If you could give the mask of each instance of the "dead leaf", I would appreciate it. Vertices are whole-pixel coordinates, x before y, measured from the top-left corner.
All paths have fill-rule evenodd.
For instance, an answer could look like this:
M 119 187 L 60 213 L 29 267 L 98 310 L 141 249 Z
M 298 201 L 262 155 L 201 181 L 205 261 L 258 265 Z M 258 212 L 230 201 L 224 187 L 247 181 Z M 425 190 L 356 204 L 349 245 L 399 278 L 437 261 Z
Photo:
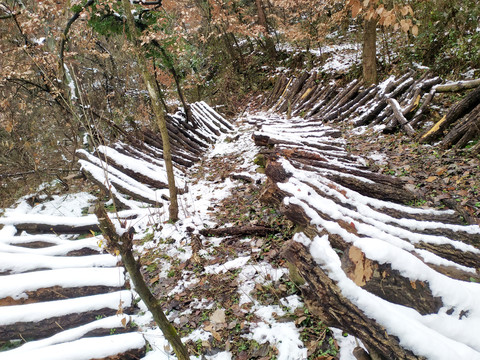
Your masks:
M 212 333 L 212 335 L 217 341 L 221 341 L 221 339 L 222 339 L 220 334 L 218 332 L 214 331 L 210 332 Z
M 365 254 L 357 247 L 351 246 L 348 252 L 348 256 L 354 265 L 353 273 L 347 275 L 359 286 L 363 286 L 372 278 L 374 270 L 372 261 L 365 257 Z
M 305 316 L 304 316 L 297 318 L 295 321 L 295 325 L 297 325 L 297 326 L 301 324 L 303 321 L 307 319 L 307 317 Z
M 441 176 L 447 171 L 447 168 L 445 167 L 440 167 L 436 169 L 436 175 Z
M 355 18 L 360 12 L 362 8 L 360 3 L 361 2 L 357 0 L 355 1 L 351 1 L 352 15 L 353 18 Z
M 429 183 L 430 183 L 436 180 L 437 178 L 437 176 L 432 176 L 428 177 L 425 181 Z
M 219 324 L 224 323 L 226 322 L 225 311 L 224 309 L 218 309 L 210 316 L 210 320 L 212 323 Z
M 411 30 L 411 31 L 414 36 L 418 36 L 419 29 L 417 25 L 413 25 L 412 29 Z
M 149 280 L 150 285 L 154 284 L 155 282 L 159 281 L 159 275 L 156 276 Z

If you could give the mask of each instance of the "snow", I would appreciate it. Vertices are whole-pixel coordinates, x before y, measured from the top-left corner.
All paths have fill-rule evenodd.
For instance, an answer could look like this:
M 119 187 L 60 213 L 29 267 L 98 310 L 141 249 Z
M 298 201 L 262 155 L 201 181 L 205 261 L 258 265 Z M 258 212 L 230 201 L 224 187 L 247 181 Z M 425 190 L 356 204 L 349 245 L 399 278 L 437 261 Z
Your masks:
M 268 343 L 275 345 L 278 350 L 278 360 L 288 360 L 307 359 L 307 350 L 300 339 L 300 334 L 294 323 L 290 322 L 278 322 L 275 320 L 275 316 L 281 316 L 286 314 L 277 304 L 273 306 L 261 306 L 255 313 L 262 321 L 256 324 L 253 328 L 251 334 L 245 335 L 246 338 L 255 340 L 260 344 Z
M 470 314 L 469 318 L 473 317 L 472 321 L 453 320 L 450 316 L 448 322 L 442 321 L 443 329 L 438 326 L 434 329 L 427 326 L 431 318 L 435 318 L 439 321 L 446 316 L 438 315 L 421 315 L 412 309 L 391 303 L 369 293 L 353 283 L 345 274 L 342 269 L 339 257 L 331 247 L 326 236 L 320 237 L 316 236 L 310 247 L 310 253 L 318 265 L 337 283 L 343 294 L 354 304 L 364 311 L 366 315 L 377 320 L 386 329 L 389 334 L 399 337 L 401 345 L 413 351 L 417 354 L 432 359 L 480 359 L 480 355 L 477 335 L 480 331 L 478 314 Z M 461 329 L 466 337 L 467 343 L 474 337 L 477 344 L 475 349 L 455 339 Z
M 145 340 L 140 333 L 127 333 L 102 337 L 88 338 L 84 338 L 70 342 L 63 343 L 32 350 L 19 352 L 14 350 L 12 353 L 8 352 L 2 355 L 1 360 L 7 360 L 33 359 L 38 360 L 62 360 L 66 359 L 73 360 L 86 360 L 103 358 L 121 353 L 131 349 L 139 349 L 145 346 Z
M 123 327 L 122 320 L 125 320 L 128 324 L 131 317 L 124 315 L 116 315 L 104 318 L 103 318 L 79 327 L 67 330 L 42 340 L 32 341 L 25 343 L 21 347 L 11 350 L 7 354 L 12 356 L 12 358 L 18 359 L 25 354 L 34 355 L 32 354 L 35 350 L 46 348 L 53 345 L 74 341 L 80 338 L 89 332 L 98 329 L 106 329 L 119 328 Z M 52 351 L 51 347 L 48 351 Z M 35 359 L 38 352 L 34 357 Z
M 205 273 L 209 274 L 213 273 L 217 274 L 222 273 L 224 273 L 229 270 L 243 267 L 250 259 L 250 256 L 247 256 L 243 257 L 239 257 L 223 264 L 216 265 L 212 265 L 205 267 Z
M 450 262 L 428 251 L 414 248 L 415 243 L 445 244 L 478 255 L 480 251 L 476 247 L 440 236 L 426 235 L 417 231 L 429 229 L 446 229 L 467 234 L 480 234 L 480 228 L 394 218 L 383 213 L 381 209 L 390 208 L 409 214 L 442 214 L 450 212 L 420 209 L 370 198 L 328 180 L 324 174 L 342 174 L 342 169 L 358 169 L 363 163 L 362 159 L 353 157 L 343 161 L 336 160 L 349 154 L 343 149 L 343 140 L 327 136 L 332 129 L 320 123 L 305 123 L 303 118 L 283 119 L 267 112 L 241 118 L 243 125 L 232 131 L 222 124 L 205 104 L 199 103 L 191 110 L 203 119 L 202 134 L 216 140 L 204 155 L 208 162 L 224 156 L 242 158 L 236 172 L 262 182 L 266 176 L 256 173 L 253 159 L 259 150 L 251 138 L 253 124 L 257 133 L 301 144 L 308 150 L 321 153 L 325 163 L 336 166 L 340 170 L 322 170 L 316 174 L 295 168 L 286 160 L 280 160 L 283 167 L 293 174 L 286 182 L 277 184 L 280 189 L 294 195 L 285 198 L 285 205 L 294 204 L 301 206 L 312 220 L 311 225 L 340 236 L 363 251 L 368 258 L 382 264 L 386 262 L 408 279 L 426 282 L 435 296 L 441 297 L 443 305 L 438 314 L 421 315 L 417 311 L 388 302 L 360 288 L 345 275 L 338 255 L 330 245 L 327 236 L 310 238 L 298 232 L 293 239 L 308 248 L 317 265 L 333 279 L 342 293 L 368 316 L 377 320 L 392 335 L 397 336 L 404 347 L 430 359 L 480 359 L 480 288 L 478 284 L 454 280 L 433 270 L 424 263 L 452 266 L 468 273 L 476 274 L 476 269 Z M 216 226 L 211 207 L 228 196 L 239 183 L 233 180 L 188 182 L 188 172 L 199 171 L 199 165 L 195 165 L 180 177 L 180 184 L 189 191 L 179 196 L 180 221 L 170 225 L 164 209 L 154 208 L 128 199 L 112 186 L 112 192 L 132 210 L 119 212 L 120 217 L 133 216 L 126 225 L 136 228 L 135 240 L 140 240 L 148 233 L 153 233 L 152 239 L 134 247 L 139 252 L 153 250 L 182 264 L 192 260 L 192 234 L 200 237 L 202 249 L 197 254 L 211 262 L 204 267 L 203 273 L 220 275 L 235 269 L 239 308 L 244 312 L 254 313 L 259 321 L 247 324 L 249 330 L 244 337 L 262 344 L 268 342 L 277 349 L 279 360 L 307 359 L 307 350 L 294 323 L 283 318 L 304 306 L 299 296 L 293 295 L 278 299 L 278 305 L 262 305 L 252 294 L 257 285 L 272 286 L 289 273 L 286 268 L 274 267 L 266 262 L 256 262 L 254 254 L 260 250 L 253 240 L 250 249 L 221 259 L 214 258 L 215 248 L 223 245 L 224 238 L 201 238 L 199 229 Z M 73 226 L 97 224 L 95 215 L 82 216 L 82 209 L 90 206 L 96 198 L 86 193 L 53 196 L 32 207 L 22 198 L 13 209 L 6 209 L 0 223 L 5 225 L 0 231 L 0 272 L 9 272 L 2 279 L 0 298 L 10 296 L 15 299 L 24 299 L 29 291 L 49 287 L 111 286 L 121 288 L 125 282 L 124 269 L 115 267 L 119 258 L 107 254 L 76 257 L 64 257 L 69 251 L 80 248 L 97 249 L 101 236 L 75 240 L 68 236 L 22 234 L 17 237 L 15 225 L 21 223 L 42 223 Z M 61 332 L 46 339 L 30 342 L 16 349 L 0 354 L 1 359 L 80 359 L 101 358 L 133 348 L 142 348 L 147 341 L 153 349 L 143 359 L 174 359 L 171 349 L 158 327 L 151 327 L 152 317 L 141 300 L 138 305 L 145 314 L 112 316 Z M 130 306 L 136 293 L 134 289 L 84 297 L 31 304 L 0 307 L 0 326 L 22 321 L 40 321 L 46 318 L 105 308 L 116 310 Z M 82 151 L 91 162 L 81 161 L 82 167 L 87 168 L 99 182 L 118 185 L 156 201 L 165 192 L 153 189 L 108 166 L 110 176 L 106 177 L 104 169 L 108 164 Z M 166 181 L 161 160 L 151 158 L 154 165 L 124 156 L 118 147 L 101 147 L 98 151 L 130 170 L 160 181 Z M 194 298 L 186 309 L 172 311 L 167 315 L 174 323 L 194 312 L 226 308 L 215 300 Z M 134 321 L 140 326 L 140 332 L 105 337 L 81 338 L 91 330 L 121 327 L 123 319 Z M 340 360 L 353 360 L 352 350 L 362 343 L 351 336 L 343 336 L 342 329 L 331 329 L 340 347 Z M 198 285 L 200 279 L 197 272 L 182 270 L 182 278 L 166 295 L 174 296 Z M 214 335 L 199 324 L 183 341 L 207 341 Z M 47 241 L 53 246 L 37 249 L 20 248 L 14 245 L 34 241 Z M 156 258 L 160 276 L 165 276 L 172 267 L 168 260 Z M 359 235 L 349 233 L 334 221 L 340 219 L 353 224 Z M 204 358 L 215 360 L 232 360 L 232 352 L 225 351 Z M 342 69 L 335 57 L 328 63 L 338 71 Z M 373 153 L 369 157 L 374 161 L 383 161 L 382 155 Z M 384 92 L 393 79 L 389 78 L 380 85 Z M 282 146 L 285 150 L 295 150 L 296 144 Z M 317 212 L 328 214 L 332 220 L 324 220 Z M 238 241 L 248 247 L 249 238 Z M 330 197 L 318 196 L 317 189 Z M 221 131 L 219 136 L 209 126 Z M 300 126 L 291 131 L 291 124 Z M 361 176 L 350 175 L 366 182 Z
M 74 298 L 65 300 L 58 300 L 40 303 L 33 303 L 29 304 L 0 307 L 0 325 L 9 325 L 18 322 L 34 322 L 43 320 L 52 317 L 97 310 L 107 308 L 117 310 L 121 304 L 124 307 L 129 307 L 132 302 L 132 296 L 129 290 L 124 290 L 111 293 L 78 298 Z
M 119 287 L 123 285 L 125 280 L 124 275 L 124 270 L 121 268 L 113 268 L 71 268 L 67 269 L 39 271 L 27 273 L 10 275 L 2 278 L 2 286 L 0 289 L 0 299 L 9 296 L 15 297 L 27 291 L 34 291 L 40 288 L 44 288 L 56 286 L 67 287 L 98 286 L 102 286 Z
M 78 257 L 61 257 L 57 256 L 53 257 L 44 255 L 8 253 L 0 253 L 0 272 L 10 271 L 14 273 L 18 273 L 40 269 L 51 269 L 74 268 L 101 267 L 111 267 L 117 265 L 118 259 L 108 254 L 100 255 L 94 255 Z

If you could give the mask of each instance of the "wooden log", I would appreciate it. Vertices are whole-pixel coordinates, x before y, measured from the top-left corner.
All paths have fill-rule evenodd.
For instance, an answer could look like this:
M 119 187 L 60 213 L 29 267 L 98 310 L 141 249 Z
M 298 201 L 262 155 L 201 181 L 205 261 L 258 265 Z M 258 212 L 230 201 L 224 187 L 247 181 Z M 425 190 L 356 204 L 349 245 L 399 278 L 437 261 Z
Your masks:
M 28 296 L 17 299 L 13 299 L 11 296 L 1 299 L 0 300 L 0 306 L 20 305 L 48 301 L 80 297 L 114 292 L 119 290 L 119 287 L 103 286 L 87 286 L 67 288 L 59 286 L 52 286 L 54 287 L 42 288 L 32 291 L 27 291 L 24 293 Z
M 312 117 L 321 111 L 322 108 L 333 98 L 337 95 L 337 88 L 336 84 L 334 84 L 329 86 L 328 91 L 325 92 L 319 102 L 315 104 L 315 105 L 310 111 L 307 115 L 307 117 Z
M 414 82 L 413 78 L 409 78 L 403 82 L 391 92 L 383 97 L 378 101 L 376 106 L 375 106 L 364 115 L 355 122 L 355 126 L 360 126 L 368 124 L 374 120 L 387 105 L 387 98 L 394 98 L 404 92 Z
M 296 110 L 305 100 L 311 94 L 313 89 L 315 88 L 316 84 L 317 73 L 314 70 L 305 81 L 303 85 L 298 93 L 292 97 L 291 104 L 291 109 Z
M 378 88 L 374 85 L 373 85 L 368 88 L 362 91 L 353 99 L 348 102 L 336 111 L 326 116 L 324 120 L 327 122 L 335 119 L 338 121 L 345 120 L 352 114 L 360 107 L 364 105 L 375 97 L 377 92 L 378 92 Z
M 416 112 L 413 117 L 409 122 L 412 127 L 417 128 L 419 124 L 428 111 L 428 108 L 435 94 L 435 90 L 434 89 L 429 92 L 424 101 L 420 107 Z
M 275 109 L 279 112 L 282 113 L 287 111 L 288 107 L 291 107 L 294 98 L 300 91 L 303 86 L 305 81 L 307 80 L 309 76 L 309 72 L 304 72 L 293 84 L 284 98 L 283 102 Z
M 42 223 L 19 223 L 14 225 L 18 231 L 27 231 L 33 233 L 46 233 L 69 234 L 75 234 L 90 233 L 90 231 L 98 232 L 99 229 L 97 222 L 86 225 L 62 224 L 51 225 Z
M 392 269 L 390 265 L 386 264 L 380 264 L 367 258 L 363 252 L 358 248 L 350 245 L 341 258 L 342 264 L 342 268 L 348 277 L 352 280 L 359 286 L 367 291 L 380 297 L 389 302 L 406 306 L 414 309 L 423 315 L 437 313 L 443 304 L 440 298 L 433 296 L 432 292 L 426 283 L 416 280 L 414 281 L 404 277 L 397 271 Z
M 107 175 L 109 183 L 108 186 L 113 187 L 119 192 L 129 196 L 135 200 L 146 203 L 152 205 L 156 207 L 162 207 L 163 205 L 160 198 L 158 199 L 153 199 L 138 193 L 133 190 L 122 185 L 119 180 L 115 176 L 111 175 Z M 110 194 L 111 193 L 115 200 L 117 208 L 123 205 L 128 206 L 124 200 L 113 192 L 106 185 L 99 181 L 90 173 L 88 169 L 84 168 L 83 167 L 82 171 L 86 176 L 90 180 L 103 189 L 106 194 Z M 152 195 L 154 194 L 152 189 Z
M 401 109 L 399 104 L 395 99 L 391 98 L 386 100 L 388 104 L 389 104 L 392 109 L 396 119 L 401 125 L 407 133 L 408 135 L 413 136 L 415 135 L 415 130 L 409 125 L 407 120 L 404 116 Z
M 117 310 L 108 308 L 104 308 L 96 310 L 78 313 L 74 313 L 63 316 L 57 316 L 34 322 L 23 322 L 6 325 L 2 325 L 0 328 L 0 341 L 4 341 L 17 339 L 21 337 L 25 339 L 39 339 L 49 337 L 62 331 L 70 329 L 95 321 L 98 316 L 111 316 L 116 314 Z M 130 308 L 128 308 L 123 311 L 127 314 L 133 310 Z
M 339 92 L 337 96 L 328 103 L 322 110 L 323 112 L 327 114 L 334 108 L 338 106 L 342 106 L 341 102 L 347 102 L 355 91 L 361 86 L 361 82 L 356 79 L 352 81 L 351 81 L 343 90 Z
M 472 80 L 454 82 L 451 82 L 436 86 L 436 91 L 439 92 L 450 92 L 461 91 L 474 88 L 480 86 L 480 79 L 476 79 Z
M 108 156 L 108 151 L 106 152 L 102 152 L 100 156 L 102 160 L 107 162 L 109 166 L 111 166 L 116 169 L 135 180 L 141 183 L 154 188 L 160 189 L 164 189 L 168 188 L 168 184 L 158 180 L 149 177 L 141 173 L 124 166 L 124 165 L 117 163 L 112 157 Z M 88 161 L 88 160 L 82 153 L 78 153 L 79 158 L 81 158 Z
M 273 104 L 277 102 L 279 97 L 285 88 L 288 82 L 288 80 L 285 74 L 281 74 L 277 79 L 276 83 L 273 90 L 267 100 L 265 104 L 265 107 L 269 108 L 273 106 Z
M 403 204 L 413 201 L 418 197 L 403 187 L 378 183 L 368 184 L 353 177 L 336 174 L 330 174 L 325 176 L 337 183 L 350 189 L 364 194 L 373 198 Z
M 332 120 L 338 117 L 343 112 L 347 109 L 346 104 L 350 102 L 352 99 L 352 97 L 356 97 L 360 88 L 363 84 L 362 82 L 358 82 L 352 87 L 350 89 L 338 102 L 333 109 L 333 106 L 329 111 L 324 117 L 326 119 L 323 121 L 327 121 L 326 118 L 329 118 L 329 120 Z
M 132 349 L 127 351 L 123 353 L 117 354 L 103 358 L 94 360 L 136 360 L 144 358 L 144 357 L 146 353 L 146 347 L 145 347 L 141 349 Z M 115 333 L 122 333 L 122 331 L 115 331 Z M 108 332 L 110 332 L 110 329 L 108 329 Z M 109 334 L 104 334 L 107 335 Z
M 278 108 L 283 102 L 285 98 L 289 93 L 289 91 L 291 87 L 295 80 L 295 77 L 291 77 L 288 81 L 283 90 L 280 94 L 276 102 L 272 105 L 271 109 L 278 109 Z
M 308 114 L 311 109 L 326 90 L 326 87 L 321 83 L 317 85 L 316 86 L 309 97 L 310 98 L 297 109 L 295 114 L 298 115 L 302 112 L 306 113 L 308 117 Z
M 434 86 L 439 84 L 443 81 L 442 80 L 440 77 L 434 77 L 434 78 L 426 80 L 422 82 L 420 87 L 422 91 L 426 92 L 431 90 L 430 89 Z
M 379 354 L 379 359 L 391 359 L 394 353 L 394 358 L 411 360 L 420 358 L 401 346 L 397 338 L 388 334 L 385 328 L 367 316 L 356 306 L 343 296 L 341 290 L 319 266 L 315 266 L 315 261 L 303 244 L 291 240 L 287 243 L 283 252 L 288 261 L 295 267 L 302 278 L 308 283 L 308 287 L 301 287 L 307 306 L 312 313 L 318 316 L 328 325 L 340 328 L 358 338 L 370 349 Z
M 444 149 L 449 148 L 456 144 L 456 148 L 461 148 L 465 146 L 470 140 L 473 140 L 476 136 L 480 136 L 480 103 L 465 117 L 465 119 L 456 124 L 442 140 L 440 146 Z
M 422 143 L 427 143 L 432 141 L 436 139 L 442 135 L 444 131 L 448 127 L 460 118 L 467 114 L 475 108 L 480 102 L 480 86 L 474 90 L 467 95 L 464 99 L 458 102 L 454 105 L 452 107 L 443 118 L 439 120 L 436 124 L 423 135 L 421 136 L 420 141 Z
M 231 227 L 206 229 L 202 229 L 199 231 L 201 235 L 208 236 L 215 236 L 219 237 L 228 236 L 237 236 L 241 237 L 246 236 L 265 236 L 269 234 L 273 234 L 278 231 L 274 229 L 269 227 L 264 226 L 252 225 L 246 225 L 239 227 Z

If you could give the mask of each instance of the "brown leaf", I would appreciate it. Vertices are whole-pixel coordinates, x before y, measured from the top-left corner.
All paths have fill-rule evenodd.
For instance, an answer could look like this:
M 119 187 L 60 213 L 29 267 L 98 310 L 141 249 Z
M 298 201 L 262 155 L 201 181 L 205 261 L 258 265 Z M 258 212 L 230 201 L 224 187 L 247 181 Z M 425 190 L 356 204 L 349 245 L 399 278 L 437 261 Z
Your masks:
M 373 275 L 373 265 L 372 261 L 365 257 L 365 254 L 358 248 L 354 246 L 351 246 L 348 252 L 348 256 L 354 265 L 353 273 L 347 275 L 359 286 L 365 286 L 366 282 L 370 280 Z
M 212 335 L 217 341 L 221 341 L 221 339 L 222 339 L 220 334 L 218 332 L 214 331 L 210 332 L 212 333 Z
M 303 321 L 307 319 L 307 317 L 305 316 L 304 316 L 297 318 L 295 321 L 295 325 L 300 325 Z
M 156 275 L 156 276 L 149 280 L 150 285 L 154 284 L 155 282 L 159 281 L 159 275 Z
M 440 176 L 444 174 L 447 170 L 447 168 L 445 167 L 440 167 L 436 169 L 436 175 Z
M 430 183 L 436 180 L 437 178 L 437 176 L 432 176 L 428 177 L 425 181 L 429 183 Z
M 362 8 L 360 2 L 361 1 L 356 0 L 351 2 L 352 12 L 352 17 L 355 18 L 360 12 Z
M 412 29 L 411 30 L 411 31 L 414 36 L 418 36 L 419 29 L 417 25 L 413 25 Z

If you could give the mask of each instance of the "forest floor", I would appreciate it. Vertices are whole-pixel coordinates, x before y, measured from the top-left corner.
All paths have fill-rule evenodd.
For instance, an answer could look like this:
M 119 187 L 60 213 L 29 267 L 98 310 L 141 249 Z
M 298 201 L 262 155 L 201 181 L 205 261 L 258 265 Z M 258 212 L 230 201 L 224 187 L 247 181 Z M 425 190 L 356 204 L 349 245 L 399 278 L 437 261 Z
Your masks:
M 410 137 L 401 132 L 394 134 L 383 134 L 374 128 L 361 128 L 357 129 L 343 129 L 343 136 L 347 143 L 346 149 L 354 154 L 364 157 L 372 171 L 403 178 L 408 181 L 411 190 L 418 194 L 420 199 L 413 206 L 442 209 L 446 207 L 455 209 L 460 212 L 468 223 L 475 224 L 480 224 L 480 160 L 478 156 L 471 156 L 468 150 L 456 149 L 443 150 L 434 145 L 420 144 Z
M 331 359 L 353 360 L 352 350 L 358 344 L 356 339 L 337 329 L 330 329 L 309 312 L 302 301 L 300 292 L 288 272 L 288 267 L 281 253 L 283 244 L 290 239 L 295 227 L 275 209 L 261 203 L 259 199 L 265 178 L 260 167 L 254 161 L 260 149 L 253 144 L 251 128 L 243 117 L 238 120 L 235 132 L 221 136 L 215 145 L 186 174 L 189 191 L 180 197 L 181 220 L 175 224 L 169 224 L 163 210 L 151 210 L 150 214 L 134 224 L 136 228 L 135 243 L 145 277 L 194 356 L 209 359 Z M 343 135 L 347 149 L 365 159 L 373 170 L 386 174 L 406 177 L 414 191 L 426 198 L 410 205 L 424 207 L 443 207 L 442 201 L 451 199 L 473 218 L 479 213 L 478 194 L 480 164 L 477 158 L 466 158 L 463 152 L 450 151 L 441 153 L 433 146 L 419 145 L 403 135 L 381 135 L 371 130 L 343 128 Z M 171 350 L 149 317 L 140 315 L 134 320 L 141 328 L 152 349 L 144 359 L 170 359 Z M 268 234 L 199 237 L 198 232 L 218 228 L 241 228 L 246 225 L 268 228 Z M 71 180 L 70 192 L 79 187 L 84 191 L 91 186 L 81 180 Z M 60 196 L 62 189 L 57 187 L 55 191 Z

